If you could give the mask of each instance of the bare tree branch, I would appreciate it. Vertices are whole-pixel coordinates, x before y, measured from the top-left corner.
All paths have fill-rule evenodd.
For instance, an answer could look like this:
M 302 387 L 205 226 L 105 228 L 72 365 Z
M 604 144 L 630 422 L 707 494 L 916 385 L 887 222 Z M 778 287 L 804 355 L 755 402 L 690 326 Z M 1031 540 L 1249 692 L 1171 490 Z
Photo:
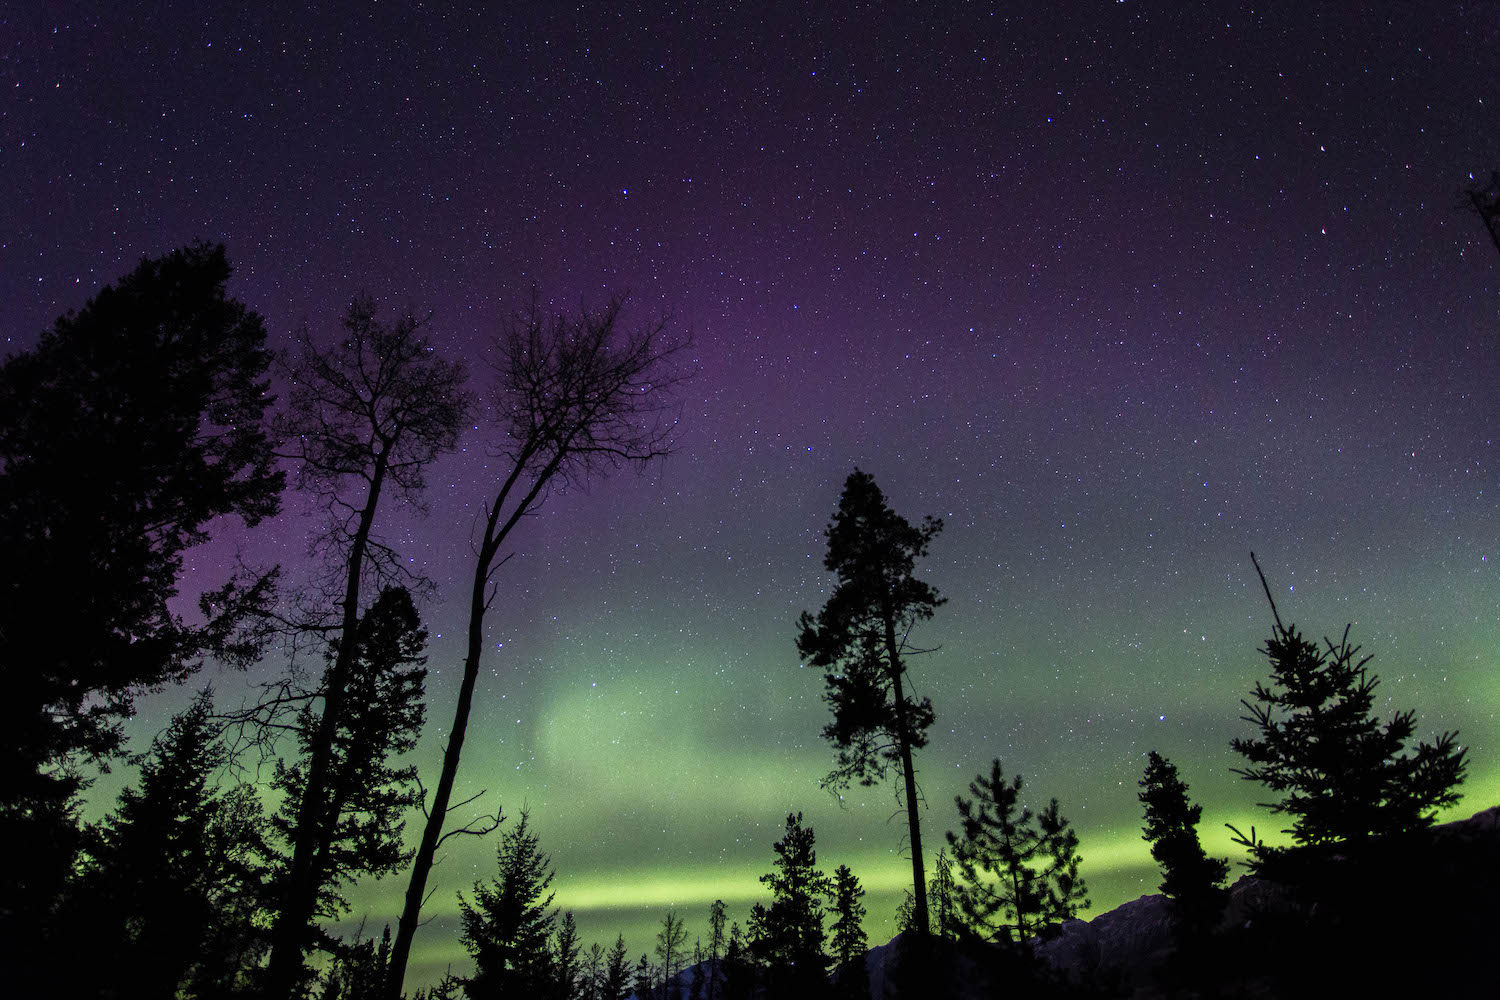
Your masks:
M 621 319 L 624 299 L 615 299 L 597 313 L 583 309 L 577 317 L 545 315 L 535 288 L 528 311 L 513 317 L 499 338 L 492 403 L 500 431 L 489 457 L 503 460 L 504 472 L 479 521 L 464 672 L 439 782 L 412 873 L 390 960 L 385 996 L 390 1000 L 400 997 L 409 952 L 438 846 L 459 832 L 482 833 L 484 828 L 444 833 L 484 647 L 484 620 L 497 595 L 496 573 L 513 554 L 499 555 L 517 524 L 544 504 L 552 490 L 586 490 L 593 479 L 626 465 L 641 469 L 671 453 L 676 445 L 679 422 L 672 396 L 689 374 L 679 362 L 690 341 L 669 339 L 665 317 L 626 332 Z

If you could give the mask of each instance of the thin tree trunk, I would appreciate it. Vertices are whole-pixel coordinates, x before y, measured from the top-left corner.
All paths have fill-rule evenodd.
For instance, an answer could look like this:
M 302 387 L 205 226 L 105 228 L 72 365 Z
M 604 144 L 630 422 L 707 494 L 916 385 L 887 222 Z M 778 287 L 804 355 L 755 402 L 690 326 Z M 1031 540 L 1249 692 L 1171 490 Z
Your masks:
M 897 737 L 904 781 L 913 872 L 914 921 L 921 936 L 924 941 L 930 930 L 928 912 L 926 879 L 920 827 L 920 818 L 909 730 L 909 720 L 902 682 L 902 670 L 895 633 L 894 615 L 888 612 L 885 616 L 885 626 L 888 663 L 899 722 Z
M 328 674 L 323 709 L 310 750 L 307 782 L 298 808 L 292 863 L 273 935 L 267 969 L 268 997 L 290 997 L 303 967 L 303 951 L 307 938 L 306 929 L 315 911 L 320 873 L 317 862 L 323 842 L 323 826 L 318 810 L 327 794 L 333 742 L 343 709 L 344 689 L 354 661 L 363 563 L 387 466 L 389 450 L 386 446 L 377 457 L 366 500 L 350 548 L 342 610 L 341 634 L 335 661 Z
M 468 641 L 463 675 L 453 722 L 445 751 L 441 773 L 428 814 L 420 846 L 413 860 L 408 888 L 387 968 L 387 998 L 399 1000 L 412 943 L 418 924 L 427 884 L 456 778 L 476 684 L 482 648 L 483 622 L 488 565 L 482 562 L 476 569 L 472 593 Z
M 412 870 L 387 969 L 384 994 L 386 1000 L 398 1000 L 436 852 L 447 836 L 487 832 L 463 827 L 443 833 L 450 808 L 484 645 L 484 618 L 491 598 L 497 553 L 521 518 L 536 507 L 553 477 L 566 465 L 583 480 L 588 480 L 591 459 L 610 465 L 645 462 L 668 453 L 671 425 L 637 424 L 638 418 L 649 418 L 654 397 L 675 381 L 669 374 L 664 381 L 648 378 L 651 369 L 677 348 L 656 351 L 654 337 L 660 326 L 625 341 L 618 354 L 610 354 L 610 335 L 620 306 L 617 299 L 597 319 L 585 314 L 580 324 L 543 327 L 535 303 L 527 326 L 514 328 L 505 343 L 510 363 L 502 388 L 516 395 L 522 409 L 508 418 L 518 447 L 512 455 L 513 465 L 486 513 L 484 534 L 476 556 L 464 673 L 443 762 Z M 502 523 L 501 518 L 516 488 L 526 489 Z
M 486 590 L 490 584 L 494 559 L 509 533 L 537 500 L 567 451 L 561 450 L 535 478 L 531 488 L 501 526 L 498 518 L 511 491 L 518 482 L 534 449 L 528 449 L 519 457 L 511 473 L 497 495 L 486 520 L 485 533 L 477 555 L 472 590 L 464 673 L 439 779 L 428 813 L 420 845 L 413 860 L 410 879 L 387 968 L 386 989 L 387 1000 L 400 1000 L 405 973 L 437 848 L 443 838 L 443 828 L 458 770 L 483 648 L 484 618 L 487 607 Z

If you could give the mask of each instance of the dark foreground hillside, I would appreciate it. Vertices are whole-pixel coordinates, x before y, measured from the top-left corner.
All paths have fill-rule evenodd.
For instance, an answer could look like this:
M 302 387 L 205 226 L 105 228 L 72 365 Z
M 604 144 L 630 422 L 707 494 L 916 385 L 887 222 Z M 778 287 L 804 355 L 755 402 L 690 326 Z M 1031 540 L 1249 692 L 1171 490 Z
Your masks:
M 1059 938 L 1038 949 L 1045 961 L 1075 985 L 1094 985 L 1098 994 L 1152 997 L 1492 996 L 1500 984 L 1493 958 L 1495 901 L 1500 894 L 1500 810 L 1499 806 L 1409 837 L 1370 845 L 1364 849 L 1296 853 L 1263 877 L 1245 876 L 1233 885 L 1223 920 L 1212 937 L 1193 948 L 1174 948 L 1170 900 L 1148 895 L 1089 921 L 1070 921 Z
M 1055 939 L 1037 944 L 1037 966 L 1031 968 L 991 947 L 943 943 L 926 969 L 902 968 L 903 935 L 867 953 L 871 1000 L 960 1000 L 1036 998 L 1128 997 L 1134 1000 L 1187 1000 L 1191 998 L 1244 998 L 1248 1000 L 1341 997 L 1484 997 L 1500 995 L 1500 969 L 1494 962 L 1494 901 L 1500 897 L 1500 805 L 1410 837 L 1337 852 L 1295 852 L 1261 877 L 1245 875 L 1231 887 L 1223 919 L 1210 935 L 1180 947 L 1173 930 L 1172 902 L 1161 895 L 1147 895 L 1089 920 L 1069 920 Z M 689 996 L 690 969 L 680 976 L 682 998 Z

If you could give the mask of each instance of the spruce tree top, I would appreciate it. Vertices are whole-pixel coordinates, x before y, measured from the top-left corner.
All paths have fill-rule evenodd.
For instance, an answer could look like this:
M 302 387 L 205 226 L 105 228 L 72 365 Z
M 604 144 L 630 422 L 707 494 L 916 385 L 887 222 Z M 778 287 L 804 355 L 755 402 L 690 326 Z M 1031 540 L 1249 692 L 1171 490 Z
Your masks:
M 1365 670 L 1370 658 L 1349 642 L 1349 626 L 1337 643 L 1325 637 L 1323 649 L 1304 638 L 1295 625 L 1283 625 L 1269 587 L 1252 554 L 1276 624 L 1262 651 L 1271 664 L 1271 686 L 1257 682 L 1243 719 L 1259 728 L 1259 738 L 1231 740 L 1232 748 L 1246 758 L 1247 766 L 1234 772 L 1283 796 L 1278 802 L 1262 803 L 1273 811 L 1296 817 L 1288 832 L 1299 846 L 1316 846 L 1419 831 L 1431 826 L 1439 809 L 1456 804 L 1466 768 L 1465 750 L 1456 744 L 1457 733 L 1443 732 L 1435 742 L 1410 745 L 1415 731 L 1414 711 L 1397 712 L 1383 724 L 1374 716 L 1377 678 Z M 1277 852 L 1254 841 L 1253 829 L 1248 843 L 1262 862 Z
M 815 620 L 805 612 L 801 617 L 798 647 L 814 666 L 826 667 L 884 638 L 881 632 L 886 614 L 895 614 L 899 633 L 918 621 L 931 619 L 934 609 L 945 602 L 934 588 L 912 576 L 916 558 L 926 555 L 930 541 L 942 530 L 942 520 L 927 516 L 917 528 L 890 508 L 873 477 L 856 468 L 846 480 L 839 506 L 825 532 L 828 544 L 823 566 L 838 575 L 839 583 Z
M 1233 770 L 1245 779 L 1258 781 L 1283 798 L 1266 804 L 1272 811 L 1296 817 L 1289 832 L 1298 845 L 1328 844 L 1420 830 L 1432 825 L 1438 810 L 1456 803 L 1466 768 L 1465 751 L 1456 744 L 1457 733 L 1442 733 L 1436 742 L 1410 747 L 1416 724 L 1413 711 L 1398 712 L 1382 724 L 1374 715 L 1374 692 L 1379 680 L 1365 671 L 1368 660 L 1348 641 L 1349 628 L 1338 643 L 1325 639 L 1321 651 L 1294 627 L 1278 627 L 1262 651 L 1271 663 L 1271 687 L 1257 681 L 1253 703 L 1242 701 L 1260 734 L 1256 739 L 1232 739 L 1231 747 L 1247 759 L 1247 767 Z

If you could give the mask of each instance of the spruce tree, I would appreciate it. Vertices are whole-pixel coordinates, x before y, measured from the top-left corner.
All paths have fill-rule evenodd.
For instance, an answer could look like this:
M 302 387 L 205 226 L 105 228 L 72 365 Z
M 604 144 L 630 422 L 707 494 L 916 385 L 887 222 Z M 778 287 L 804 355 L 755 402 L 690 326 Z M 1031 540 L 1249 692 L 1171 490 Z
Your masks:
M 909 694 L 906 659 L 917 651 L 907 642 L 914 625 L 929 619 L 944 601 L 933 587 L 913 576 L 915 560 L 926 555 L 930 542 L 942 529 L 942 520 L 928 517 L 916 528 L 890 508 L 872 477 L 856 468 L 846 481 L 837 510 L 825 533 L 829 542 L 823 566 L 838 575 L 838 584 L 816 618 L 805 612 L 798 618 L 798 652 L 813 666 L 827 668 L 825 698 L 835 716 L 822 733 L 838 749 L 837 764 L 825 782 L 837 791 L 854 781 L 868 786 L 883 780 L 894 766 L 902 781 L 912 862 L 915 924 L 924 935 L 929 925 L 917 786 L 913 752 L 927 746 L 926 732 L 935 718 L 929 698 L 915 699 Z
M 969 788 L 975 799 L 955 798 L 961 821 L 962 837 L 948 832 L 948 840 L 965 883 L 958 887 L 959 908 L 968 926 L 980 935 L 1029 950 L 1031 937 L 1048 935 L 1089 905 L 1084 881 L 1079 875 L 1078 837 L 1061 814 L 1055 797 L 1040 814 L 1023 807 L 1017 810 L 1022 778 L 1017 774 L 1012 782 L 1005 781 L 999 759 L 994 759 L 989 776 L 979 775 Z
M 722 997 L 726 1000 L 746 1000 L 754 994 L 759 982 L 758 969 L 739 924 L 735 922 L 731 926 L 722 966 L 723 974 Z
M 695 939 L 692 971 L 689 994 L 689 1000 L 704 1000 L 706 976 L 704 970 L 704 957 L 701 945 L 701 939 Z
M 1186 783 L 1182 782 L 1174 765 L 1153 750 L 1149 754 L 1138 797 L 1145 810 L 1144 839 L 1150 843 L 1150 853 L 1162 870 L 1161 892 L 1177 904 L 1180 926 L 1186 929 L 1203 927 L 1221 913 L 1224 894 L 1221 886 L 1228 873 L 1228 861 L 1207 857 L 1196 833 L 1203 807 L 1189 803 Z
M 529 830 L 529 816 L 524 810 L 517 825 L 503 834 L 497 850 L 499 874 L 490 884 L 475 883 L 473 904 L 459 894 L 462 942 L 476 963 L 475 974 L 466 981 L 466 991 L 471 1000 L 488 1000 L 493 997 L 546 996 L 556 978 L 549 938 L 556 914 L 548 909 L 552 903 L 550 858 L 540 851 L 538 837 Z
M 802 826 L 802 813 L 787 815 L 785 836 L 773 846 L 777 856 L 774 871 L 760 877 L 760 881 L 771 888 L 773 898 L 769 907 L 756 903 L 749 921 L 750 948 L 755 959 L 766 968 L 768 988 L 777 993 L 800 994 L 825 984 L 827 961 L 824 951 L 823 913 L 820 900 L 831 892 L 834 884 L 816 866 L 814 829 Z
M 572 911 L 566 911 L 556 929 L 552 946 L 554 978 L 553 996 L 559 1000 L 573 1000 L 578 995 L 581 969 L 579 956 L 581 948 L 576 921 Z
M 861 923 L 867 911 L 861 900 L 865 893 L 857 878 L 846 865 L 840 865 L 835 871 L 830 903 L 835 919 L 832 929 L 832 949 L 837 978 L 835 995 L 846 1000 L 868 1000 L 869 988 L 865 959 L 867 948 L 867 937 Z
M 720 966 L 726 946 L 726 908 L 723 900 L 717 899 L 710 907 L 710 936 L 708 956 L 709 966 L 707 986 L 707 1000 L 717 1000 L 719 990 Z
M 622 935 L 617 935 L 617 940 L 608 953 L 602 975 L 602 987 L 600 991 L 600 1000 L 626 1000 L 631 991 L 630 965 L 628 961 L 627 950 Z
M 904 889 L 902 902 L 898 905 L 895 915 L 895 923 L 899 933 L 916 932 L 915 921 L 915 899 L 909 889 Z
M 647 955 L 643 953 L 635 967 L 634 980 L 634 995 L 637 1000 L 651 1000 L 655 997 L 654 976 L 655 971 L 652 966 Z
M 675 916 L 675 911 L 669 910 L 663 918 L 662 927 L 657 936 L 655 954 L 659 961 L 659 966 L 664 992 L 669 990 L 669 984 L 673 977 L 680 969 L 685 956 L 686 929 L 681 920 Z
M 402 841 L 405 811 L 419 802 L 414 765 L 397 766 L 392 760 L 413 749 L 423 724 L 426 635 L 407 589 L 389 586 L 361 618 L 352 637 L 357 648 L 348 660 L 344 686 L 348 699 L 329 749 L 329 771 L 324 794 L 309 814 L 304 794 L 319 719 L 310 705 L 299 714 L 298 744 L 302 754 L 291 765 L 278 760 L 272 783 L 285 797 L 271 824 L 286 844 L 296 844 L 302 822 L 316 823 L 322 832 L 308 872 L 317 890 L 314 917 L 335 918 L 349 909 L 341 891 L 358 876 L 380 877 L 398 870 L 411 856 Z M 333 948 L 332 941 L 308 923 L 299 938 L 302 948 Z M 294 859 L 282 857 L 277 872 L 278 898 L 285 900 Z M 338 657 L 336 648 L 329 651 L 330 670 Z M 278 933 L 285 933 L 284 913 L 277 923 Z
M 358 934 L 353 942 L 344 943 L 335 950 L 335 959 L 323 978 L 323 989 L 318 995 L 318 1000 L 361 1000 L 376 995 L 383 987 L 391 946 L 390 928 L 387 924 L 378 945 L 374 939 L 366 939 Z
M 1339 643 L 1325 638 L 1322 650 L 1304 638 L 1294 626 L 1283 627 L 1262 573 L 1261 579 L 1275 619 L 1274 632 L 1261 651 L 1271 663 L 1271 687 L 1257 682 L 1253 694 L 1256 704 L 1241 700 L 1260 736 L 1232 740 L 1231 747 L 1246 758 L 1247 766 L 1234 771 L 1247 780 L 1258 781 L 1282 798 L 1264 806 L 1294 818 L 1289 833 L 1296 845 L 1314 847 L 1414 832 L 1430 827 L 1440 809 L 1456 804 L 1466 768 L 1465 750 L 1456 745 L 1457 733 L 1442 733 L 1435 742 L 1410 746 L 1415 729 L 1414 711 L 1397 712 L 1383 724 L 1373 715 L 1378 678 L 1365 670 L 1371 656 L 1359 657 L 1359 647 L 1350 645 L 1347 626 Z M 1281 852 L 1256 842 L 1254 852 L 1261 863 Z
M 605 951 L 599 943 L 594 942 L 582 959 L 580 965 L 580 982 L 577 994 L 582 1000 L 600 1000 L 600 996 L 605 968 Z
M 929 907 L 933 923 L 932 932 L 944 940 L 957 940 L 962 924 L 959 911 L 957 886 L 953 876 L 953 864 L 946 847 L 940 850 L 934 862 L 933 875 L 928 885 Z
M 117 982 L 131 982 L 134 994 L 145 998 L 212 995 L 235 980 L 252 961 L 260 943 L 250 925 L 264 916 L 265 892 L 258 858 L 265 829 L 257 798 L 250 787 L 220 788 L 217 780 L 231 758 L 213 726 L 210 696 L 204 691 L 157 736 L 142 763 L 138 786 L 121 792 L 118 810 L 95 829 L 67 910 L 71 923 L 89 927 L 90 946 L 97 960 L 78 968 L 75 985 L 97 972 L 113 981 L 98 983 L 100 990 L 112 990 Z

